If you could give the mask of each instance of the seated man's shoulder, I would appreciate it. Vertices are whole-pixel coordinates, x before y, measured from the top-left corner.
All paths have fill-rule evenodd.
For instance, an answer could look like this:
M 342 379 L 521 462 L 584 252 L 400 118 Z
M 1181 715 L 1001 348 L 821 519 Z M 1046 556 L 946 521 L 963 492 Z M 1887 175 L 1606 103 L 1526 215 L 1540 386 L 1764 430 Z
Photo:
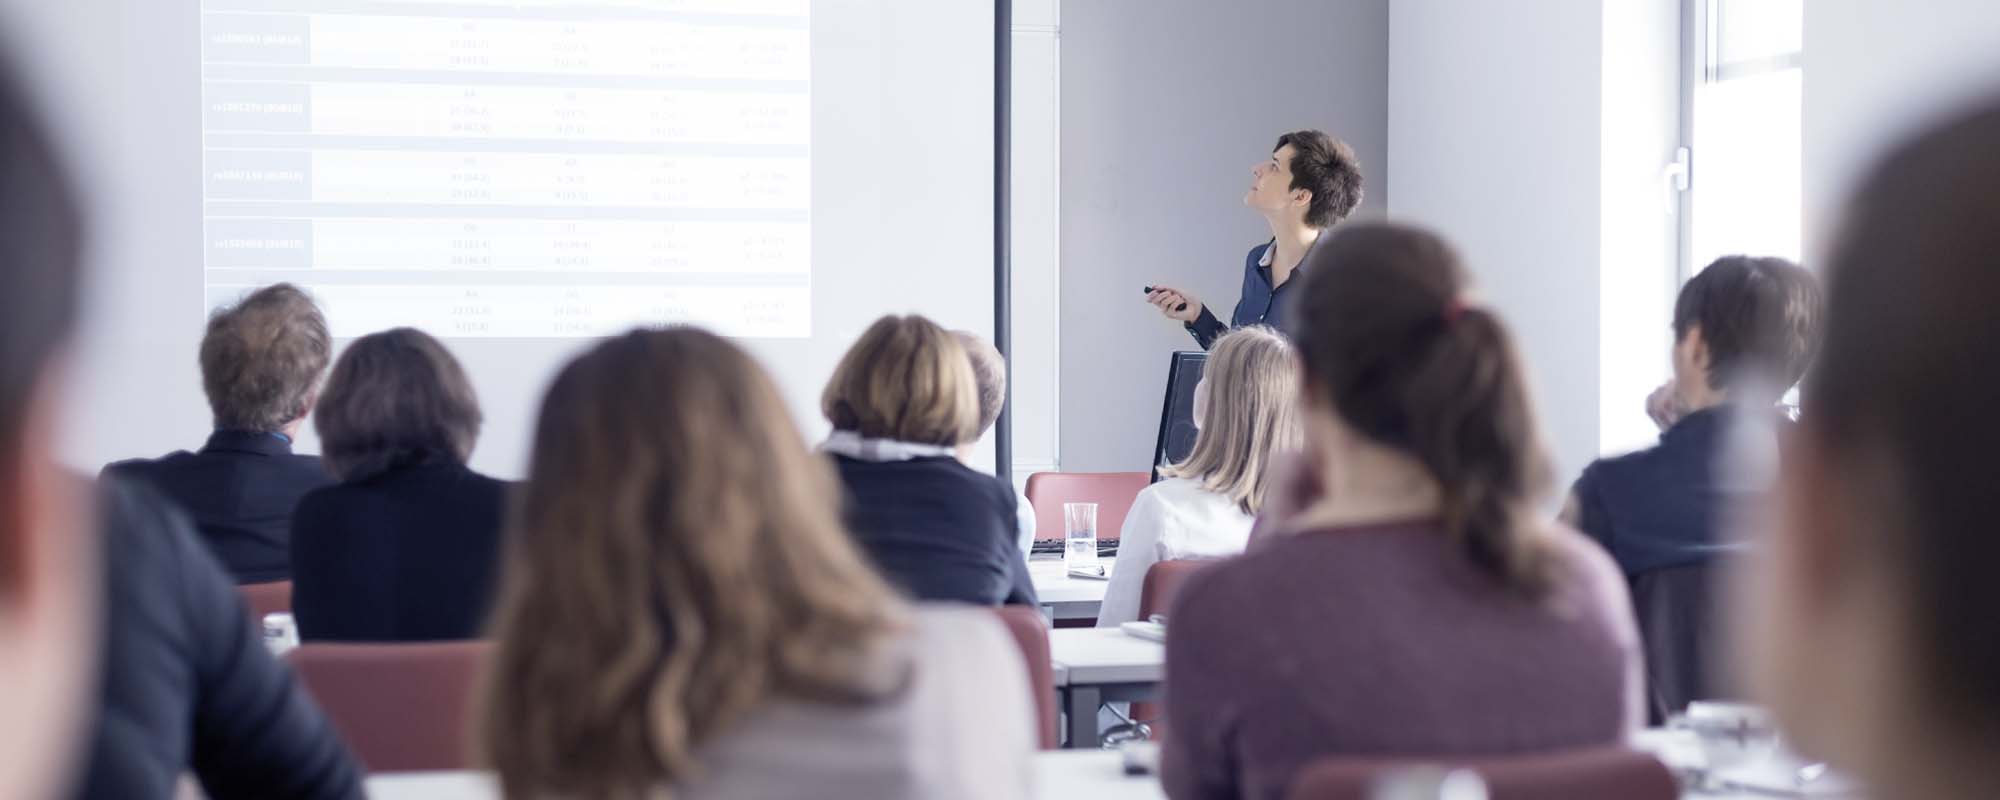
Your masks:
M 178 450 L 153 458 L 142 457 L 126 459 L 107 464 L 101 472 L 105 475 L 143 475 L 164 469 L 171 469 L 188 462 L 196 457 L 195 453 L 185 450 Z
M 1581 490 L 1603 491 L 1607 488 L 1645 482 L 1658 476 L 1663 471 L 1673 466 L 1663 455 L 1661 446 L 1655 445 L 1618 455 L 1602 457 L 1591 463 L 1581 472 L 1576 485 Z
M 281 457 L 278 462 L 288 469 L 310 472 L 330 477 L 320 456 L 311 454 L 288 454 Z

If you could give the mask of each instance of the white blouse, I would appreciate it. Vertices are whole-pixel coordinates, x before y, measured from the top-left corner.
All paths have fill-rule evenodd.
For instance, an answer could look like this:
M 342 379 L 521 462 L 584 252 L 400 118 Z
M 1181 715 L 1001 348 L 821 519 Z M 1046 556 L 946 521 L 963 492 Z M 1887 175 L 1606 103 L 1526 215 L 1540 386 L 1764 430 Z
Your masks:
M 1185 478 L 1171 478 L 1149 486 L 1139 493 L 1123 522 L 1115 567 L 1098 618 L 1098 627 L 1112 627 L 1138 619 L 1141 592 L 1147 570 L 1156 562 L 1181 559 L 1216 558 L 1240 554 L 1246 546 L 1255 517 L 1241 511 L 1230 498 L 1202 487 L 1198 481 Z

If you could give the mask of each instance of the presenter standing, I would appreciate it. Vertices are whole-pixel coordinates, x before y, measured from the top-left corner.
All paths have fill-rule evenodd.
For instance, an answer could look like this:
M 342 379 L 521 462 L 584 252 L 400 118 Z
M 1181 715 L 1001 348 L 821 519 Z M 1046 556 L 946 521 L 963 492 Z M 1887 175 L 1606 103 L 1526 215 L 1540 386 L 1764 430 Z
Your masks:
M 1250 249 L 1245 260 L 1240 298 L 1226 326 L 1205 304 L 1185 291 L 1162 285 L 1151 286 L 1145 298 L 1169 319 L 1180 321 L 1204 350 L 1232 327 L 1261 323 L 1283 331 L 1290 289 L 1296 282 L 1296 272 L 1323 231 L 1347 216 L 1359 204 L 1363 193 L 1363 181 L 1357 157 L 1347 144 L 1317 129 L 1282 134 L 1269 158 L 1252 167 L 1253 183 L 1242 202 L 1265 217 L 1273 239 Z

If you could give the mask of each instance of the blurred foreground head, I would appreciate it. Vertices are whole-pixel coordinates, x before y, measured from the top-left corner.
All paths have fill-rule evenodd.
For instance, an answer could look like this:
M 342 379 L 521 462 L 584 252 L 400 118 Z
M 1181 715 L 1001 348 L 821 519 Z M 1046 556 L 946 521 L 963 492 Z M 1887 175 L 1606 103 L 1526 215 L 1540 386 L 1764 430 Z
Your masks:
M 0 710 L 0 794 L 25 797 L 51 796 L 66 773 L 92 671 L 98 577 L 84 483 L 58 469 L 54 453 L 62 354 L 75 323 L 81 231 L 75 198 L 40 120 L 11 71 L 0 66 Z
M 1742 587 L 1756 611 L 1745 631 L 1758 696 L 1776 709 L 1799 747 L 1863 778 L 1883 797 L 1993 796 L 2000 793 L 2000 692 L 2000 543 L 1994 528 L 2000 498 L 2000 306 L 2000 106 L 1988 106 L 1933 129 L 1888 154 L 1858 187 L 1827 265 L 1828 313 L 1823 358 L 1804 386 L 1802 424 L 1789 444 L 1774 528 Z

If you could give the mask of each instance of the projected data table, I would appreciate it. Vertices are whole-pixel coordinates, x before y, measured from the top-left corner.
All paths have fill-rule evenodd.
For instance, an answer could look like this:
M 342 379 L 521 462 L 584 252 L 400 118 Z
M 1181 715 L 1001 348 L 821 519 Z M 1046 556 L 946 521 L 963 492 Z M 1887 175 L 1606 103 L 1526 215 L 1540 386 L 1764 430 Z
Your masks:
M 326 307 L 336 336 L 349 337 L 396 325 L 417 326 L 446 337 L 602 336 L 636 324 L 695 322 L 738 337 L 804 337 L 810 335 L 810 72 L 808 0 L 202 0 L 204 276 L 209 305 L 231 300 L 248 288 L 285 279 L 309 287 Z

